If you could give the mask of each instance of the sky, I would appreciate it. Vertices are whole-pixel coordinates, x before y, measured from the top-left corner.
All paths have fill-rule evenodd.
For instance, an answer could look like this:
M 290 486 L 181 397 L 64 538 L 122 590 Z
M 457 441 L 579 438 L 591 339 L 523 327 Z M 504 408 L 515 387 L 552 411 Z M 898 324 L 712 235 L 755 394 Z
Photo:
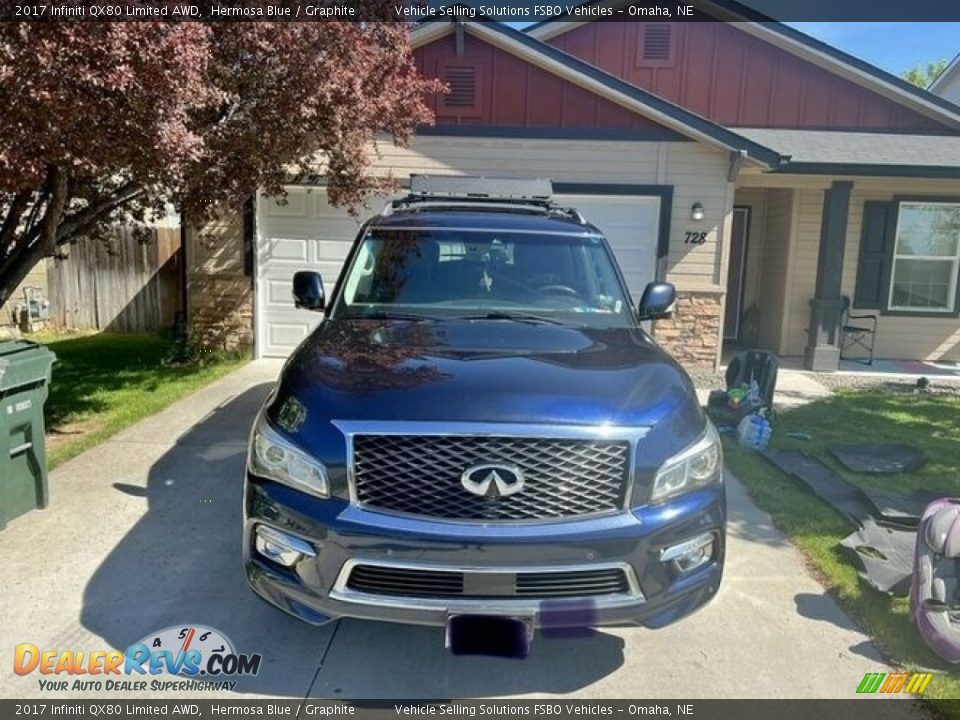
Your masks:
M 929 62 L 945 59 L 950 60 L 960 52 L 960 22 L 923 23 L 902 22 L 894 23 L 862 22 L 817 23 L 807 22 L 789 22 L 790 26 L 896 75 L 918 64 L 925 65 Z

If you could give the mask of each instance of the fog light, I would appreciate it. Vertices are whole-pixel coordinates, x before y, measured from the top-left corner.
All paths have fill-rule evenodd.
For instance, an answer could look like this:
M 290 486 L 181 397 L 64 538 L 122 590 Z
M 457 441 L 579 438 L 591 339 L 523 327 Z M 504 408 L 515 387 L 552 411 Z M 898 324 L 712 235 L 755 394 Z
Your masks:
M 673 562 L 680 572 L 688 572 L 705 564 L 712 560 L 714 555 L 714 537 L 710 532 L 685 542 L 663 549 L 660 558 L 662 562 Z
M 291 567 L 305 557 L 315 557 L 316 552 L 309 544 L 297 538 L 270 527 L 259 524 L 256 529 L 256 549 L 259 554 L 276 563 L 286 567 Z

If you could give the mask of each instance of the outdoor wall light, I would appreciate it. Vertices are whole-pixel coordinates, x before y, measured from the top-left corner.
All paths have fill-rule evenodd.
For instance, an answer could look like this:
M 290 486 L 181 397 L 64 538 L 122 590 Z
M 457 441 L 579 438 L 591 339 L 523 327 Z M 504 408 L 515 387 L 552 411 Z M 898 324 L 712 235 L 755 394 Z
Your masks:
M 696 221 L 702 221 L 704 218 L 704 209 L 702 203 L 697 202 L 692 205 L 691 210 L 691 220 Z

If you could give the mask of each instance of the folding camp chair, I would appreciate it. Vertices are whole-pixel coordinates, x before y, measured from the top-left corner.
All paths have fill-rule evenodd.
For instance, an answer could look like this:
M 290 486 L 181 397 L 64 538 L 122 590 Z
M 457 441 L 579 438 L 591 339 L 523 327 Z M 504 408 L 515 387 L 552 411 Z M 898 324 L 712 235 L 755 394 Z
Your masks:
M 851 315 L 851 300 L 849 296 L 842 296 L 843 303 L 840 327 L 840 356 L 842 360 L 845 350 L 854 347 L 858 347 L 868 352 L 868 358 L 865 363 L 872 366 L 874 355 L 874 349 L 877 325 L 877 314 Z M 854 359 L 864 362 L 863 358 Z

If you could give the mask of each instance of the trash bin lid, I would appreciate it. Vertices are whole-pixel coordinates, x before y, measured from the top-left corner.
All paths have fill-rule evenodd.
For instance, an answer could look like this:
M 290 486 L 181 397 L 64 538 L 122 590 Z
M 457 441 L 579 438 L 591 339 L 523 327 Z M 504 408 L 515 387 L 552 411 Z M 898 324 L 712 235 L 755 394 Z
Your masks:
M 44 346 L 34 342 L 21 340 L 0 343 L 0 393 L 25 385 L 35 383 L 42 380 L 49 380 L 52 365 L 56 358 L 55 354 Z

